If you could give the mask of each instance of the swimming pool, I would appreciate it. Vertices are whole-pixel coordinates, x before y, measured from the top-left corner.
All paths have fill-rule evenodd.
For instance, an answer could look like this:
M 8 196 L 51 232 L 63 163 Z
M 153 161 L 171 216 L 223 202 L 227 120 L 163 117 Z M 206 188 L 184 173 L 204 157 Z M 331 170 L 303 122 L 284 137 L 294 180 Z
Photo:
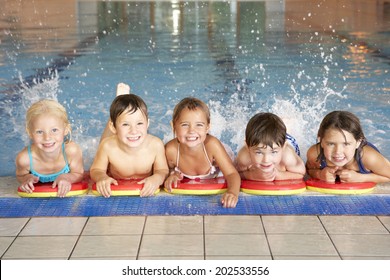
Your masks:
M 35 101 L 45 97 L 55 98 L 65 105 L 72 123 L 72 138 L 82 146 L 87 170 L 91 164 L 101 133 L 108 118 L 108 109 L 114 95 L 117 82 L 130 83 L 133 92 L 141 96 L 148 104 L 151 122 L 149 132 L 167 141 L 172 137 L 170 122 L 174 105 L 185 96 L 192 95 L 207 101 L 212 113 L 212 133 L 236 151 L 243 142 L 245 125 L 252 115 L 260 111 L 271 111 L 281 116 L 287 124 L 289 132 L 297 138 L 304 158 L 307 148 L 316 141 L 316 133 L 319 123 L 325 114 L 333 110 L 350 110 L 360 117 L 367 138 L 378 146 L 385 157 L 390 158 L 390 96 L 390 20 L 384 20 L 382 25 L 373 25 L 358 33 L 341 7 L 337 26 L 328 26 L 324 20 L 328 16 L 317 3 L 311 7 L 299 7 L 299 1 L 213 1 L 209 2 L 149 1 L 46 1 L 5 1 L 0 16 L 0 103 L 1 133 L 0 176 L 15 175 L 14 159 L 16 155 L 28 142 L 24 129 L 25 110 Z M 368 19 L 372 17 L 369 1 L 362 1 Z M 383 15 L 388 16 L 387 6 L 383 6 Z M 341 1 L 346 6 L 352 1 Z

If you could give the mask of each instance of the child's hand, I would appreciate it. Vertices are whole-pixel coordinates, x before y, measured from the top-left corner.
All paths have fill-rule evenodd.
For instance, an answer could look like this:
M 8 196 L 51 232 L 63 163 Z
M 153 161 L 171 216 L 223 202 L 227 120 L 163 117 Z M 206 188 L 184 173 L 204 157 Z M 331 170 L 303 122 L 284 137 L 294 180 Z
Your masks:
M 331 183 L 335 183 L 337 174 L 338 167 L 337 166 L 335 167 L 325 167 L 325 168 L 321 170 L 319 179 L 323 181 Z
M 238 200 L 238 196 L 232 193 L 228 192 L 227 192 L 225 193 L 224 193 L 221 199 L 221 204 L 222 202 L 223 207 L 228 208 L 235 208 L 237 204 Z
M 64 174 L 59 176 L 58 176 L 56 180 L 53 182 L 52 187 L 53 188 L 58 187 L 57 194 L 58 197 L 65 197 L 67 193 L 71 190 L 71 187 L 72 185 L 70 181 L 66 179 L 66 174 Z
M 35 176 L 30 174 L 26 180 L 20 185 L 21 190 L 22 190 L 27 193 L 32 193 L 35 189 L 34 184 L 39 182 L 39 178 Z
M 170 176 L 165 180 L 164 187 L 170 192 L 172 191 L 172 187 L 175 188 L 177 188 L 178 182 L 182 180 L 183 179 L 183 175 L 178 172 L 174 171 L 176 172 L 172 172 Z
M 108 177 L 104 179 L 97 182 L 96 183 L 96 187 L 97 191 L 105 197 L 110 197 L 111 193 L 111 184 L 116 185 L 118 185 L 118 182 L 114 179 L 110 177 Z
M 138 184 L 144 184 L 144 185 L 140 192 L 140 197 L 144 197 L 153 196 L 157 189 L 159 188 L 160 184 L 157 179 L 153 178 L 153 176 L 148 177 L 138 182 Z
M 343 170 L 337 170 L 335 174 L 339 176 L 341 182 L 361 182 L 362 180 L 358 178 L 361 174 L 353 170 L 345 169 L 341 169 Z

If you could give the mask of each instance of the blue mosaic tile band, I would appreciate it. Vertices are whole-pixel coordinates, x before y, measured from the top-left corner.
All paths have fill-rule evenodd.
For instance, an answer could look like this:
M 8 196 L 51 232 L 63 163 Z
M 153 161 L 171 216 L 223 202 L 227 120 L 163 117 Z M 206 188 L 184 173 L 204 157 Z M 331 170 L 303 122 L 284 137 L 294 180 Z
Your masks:
M 57 198 L 0 198 L 0 217 L 73 216 L 104 216 L 141 215 L 390 215 L 390 196 L 380 195 L 334 196 L 251 196 L 241 196 L 237 207 L 233 209 L 223 208 L 220 204 L 220 196 L 158 196 L 145 198 L 135 197 L 112 197 L 108 198 L 88 196 L 81 197 Z

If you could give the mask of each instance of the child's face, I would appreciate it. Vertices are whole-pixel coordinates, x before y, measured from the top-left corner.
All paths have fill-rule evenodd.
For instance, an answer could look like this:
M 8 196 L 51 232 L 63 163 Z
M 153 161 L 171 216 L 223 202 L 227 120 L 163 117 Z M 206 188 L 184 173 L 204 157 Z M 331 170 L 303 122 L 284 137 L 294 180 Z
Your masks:
M 61 147 L 65 137 L 69 132 L 69 131 L 64 122 L 58 117 L 52 114 L 45 114 L 37 117 L 33 120 L 29 129 L 29 133 L 32 140 L 36 146 L 40 149 L 45 152 L 52 152 Z
M 343 166 L 350 162 L 354 159 L 355 151 L 360 146 L 361 141 L 357 141 L 352 134 L 348 132 L 343 130 L 342 132 L 336 129 L 330 129 L 326 130 L 324 136 L 321 140 L 321 146 L 323 149 L 326 160 L 330 163 L 336 166 Z
M 256 164 L 261 171 L 266 172 L 270 172 L 274 170 L 281 161 L 282 159 L 282 150 L 283 148 L 274 143 L 273 146 L 274 147 L 266 146 L 265 145 L 261 143 L 257 146 L 251 147 L 249 149 L 250 156 L 252 163 L 252 164 Z
M 201 109 L 191 110 L 186 108 L 182 110 L 179 118 L 175 124 L 174 130 L 177 138 L 179 142 L 186 145 L 190 147 L 194 147 L 205 141 L 209 129 L 209 125 L 205 113 Z
M 113 133 L 116 134 L 120 142 L 129 147 L 135 148 L 141 145 L 145 139 L 147 135 L 148 124 L 148 120 L 142 112 L 142 111 L 138 109 L 133 113 L 127 112 L 129 111 L 124 111 L 117 119 L 115 129 L 112 125 L 111 128 Z

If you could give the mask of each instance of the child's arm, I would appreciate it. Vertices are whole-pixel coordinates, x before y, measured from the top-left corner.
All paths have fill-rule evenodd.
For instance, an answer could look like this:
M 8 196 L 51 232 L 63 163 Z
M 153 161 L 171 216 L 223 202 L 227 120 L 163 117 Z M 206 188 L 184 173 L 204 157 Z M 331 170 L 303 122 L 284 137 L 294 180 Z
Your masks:
M 317 158 L 319 153 L 318 148 L 319 150 L 318 144 L 317 144 L 310 147 L 307 152 L 307 157 L 306 168 L 307 172 L 310 177 L 314 178 L 331 183 L 334 183 L 336 180 L 336 174 L 337 168 L 335 167 L 326 167 L 322 169 L 320 169 L 320 164 L 317 160 Z
M 341 182 L 373 182 L 377 183 L 390 182 L 390 161 L 377 151 L 371 147 L 365 146 L 362 152 L 362 162 L 365 168 L 371 171 L 371 173 L 365 174 L 360 173 L 353 170 L 345 169 L 338 170 L 336 173 L 340 178 Z
M 118 185 L 118 182 L 113 178 L 107 175 L 107 171 L 109 163 L 108 151 L 105 143 L 108 141 L 102 141 L 99 146 L 94 160 L 92 165 L 90 169 L 90 175 L 92 180 L 96 182 L 96 187 L 97 191 L 105 197 L 109 197 L 111 194 L 111 184 Z
M 280 163 L 284 165 L 286 170 L 284 171 L 277 170 L 276 173 L 275 180 L 284 180 L 297 179 L 301 179 L 305 176 L 306 170 L 305 165 L 302 159 L 298 156 L 290 145 L 286 143 L 283 150 L 282 162 Z
M 164 186 L 169 192 L 173 189 L 171 188 L 177 188 L 178 182 L 183 179 L 183 176 L 174 170 L 174 169 L 176 165 L 177 147 L 177 143 L 175 139 L 173 139 L 166 144 L 165 149 L 165 153 L 167 161 L 167 164 L 170 172 L 168 176 L 165 181 Z
M 79 182 L 84 178 L 84 172 L 82 152 L 81 148 L 74 142 L 71 142 L 66 145 L 65 151 L 70 169 L 70 173 L 62 174 L 54 181 L 52 186 L 53 188 L 58 187 L 57 193 L 59 197 L 64 197 L 71 189 L 71 184 Z
M 206 145 L 206 150 L 211 150 L 213 157 L 223 174 L 228 186 L 227 192 L 223 194 L 221 200 L 223 207 L 230 208 L 236 207 L 240 190 L 241 182 L 240 176 L 238 172 L 234 166 L 232 161 L 221 142 L 214 137 L 208 136 L 209 139 Z
M 30 167 L 30 162 L 26 148 L 25 148 L 20 152 L 18 154 L 15 161 L 16 165 L 16 178 L 19 183 L 21 183 L 20 187 L 24 192 L 31 193 L 34 191 L 34 184 L 39 182 L 39 178 L 31 174 L 29 169 Z
M 169 171 L 165 154 L 164 144 L 159 138 L 155 138 L 152 145 L 156 145 L 154 149 L 156 153 L 155 158 L 153 165 L 153 175 L 138 182 L 145 184 L 140 193 L 140 196 L 143 197 L 150 196 L 154 194 L 158 187 L 162 185 L 164 181 L 167 176 Z

